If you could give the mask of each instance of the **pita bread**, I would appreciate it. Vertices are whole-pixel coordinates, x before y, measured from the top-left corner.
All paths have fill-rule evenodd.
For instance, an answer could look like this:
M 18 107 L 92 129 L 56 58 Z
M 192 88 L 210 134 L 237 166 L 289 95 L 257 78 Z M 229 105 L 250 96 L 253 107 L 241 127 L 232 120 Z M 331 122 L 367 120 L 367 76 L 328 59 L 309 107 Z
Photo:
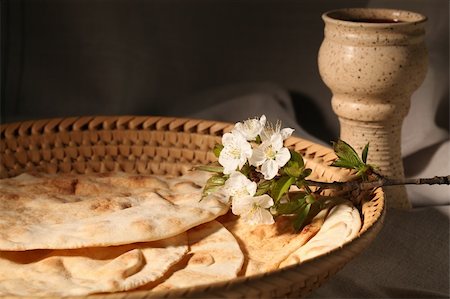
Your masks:
M 288 216 L 280 216 L 276 218 L 275 224 L 252 226 L 230 213 L 220 219 L 224 225 L 236 238 L 240 244 L 246 258 L 243 268 L 243 273 L 247 276 L 265 272 L 277 269 L 280 263 L 285 259 L 293 252 L 303 245 L 318 232 L 324 220 L 327 211 L 326 209 L 321 211 L 312 219 L 311 223 L 305 226 L 302 231 L 298 232 L 294 230 L 292 223 L 292 217 Z
M 26 174 L 13 178 L 0 180 L 0 250 L 63 249 L 71 249 L 84 247 L 121 245 L 138 242 L 148 242 L 172 237 L 200 224 L 210 221 L 226 213 L 229 208 L 226 197 L 220 193 L 216 193 L 201 200 L 202 187 L 189 179 L 192 175 L 197 182 L 199 175 L 194 172 L 179 178 L 166 178 L 153 176 L 129 175 L 124 173 L 79 175 L 32 175 Z
M 186 232 L 177 236 L 164 240 L 152 242 L 101 248 L 87 248 L 68 250 L 38 250 L 19 252 L 0 252 L 0 295 L 33 296 L 82 296 L 94 293 L 122 291 L 132 289 L 160 278 L 174 264 L 181 260 L 188 250 Z
M 238 243 L 231 233 L 217 221 L 213 221 L 194 228 L 188 231 L 190 251 L 183 261 L 175 266 L 168 274 L 165 279 L 161 279 L 158 285 L 152 283 L 145 288 L 149 289 L 153 287 L 153 291 L 159 291 L 168 290 L 176 288 L 191 287 L 195 285 L 207 284 L 230 279 L 237 277 L 239 271 L 240 271 L 244 261 L 244 256 L 240 248 Z
M 359 212 L 350 201 L 346 201 L 332 207 L 319 232 L 303 246 L 293 253 L 284 261 L 279 265 L 282 267 L 305 261 L 330 251 L 341 246 L 345 243 L 351 240 L 357 236 L 360 230 L 362 224 Z

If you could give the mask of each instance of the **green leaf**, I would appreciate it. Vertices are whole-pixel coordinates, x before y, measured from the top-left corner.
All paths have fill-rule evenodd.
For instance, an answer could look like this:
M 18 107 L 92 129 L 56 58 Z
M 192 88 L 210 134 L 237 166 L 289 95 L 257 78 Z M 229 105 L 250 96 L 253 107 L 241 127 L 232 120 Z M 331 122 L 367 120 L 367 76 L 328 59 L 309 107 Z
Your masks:
M 202 195 L 200 201 L 204 199 L 206 197 L 217 191 L 218 187 L 219 186 L 210 186 L 206 187 L 206 185 L 202 192 Z
M 332 165 L 332 166 L 348 168 L 353 169 L 358 169 L 361 165 L 365 164 L 361 161 L 356 152 L 350 145 L 345 142 L 341 140 L 336 141 L 338 142 L 333 143 L 333 148 L 338 158 Z
M 301 176 L 303 179 L 307 177 L 312 173 L 312 169 L 308 168 L 304 169 Z
M 313 195 L 309 194 L 310 195 L 306 195 L 305 198 L 306 203 L 310 204 L 314 204 L 312 203 L 316 202 L 316 200 Z
M 240 171 L 243 174 L 248 177 L 250 173 L 252 170 L 252 166 L 250 166 L 248 162 L 244 164 Z
M 288 162 L 282 169 L 286 175 L 297 178 L 298 177 L 302 174 L 302 166 L 301 168 L 298 161 L 291 161 L 293 160 L 289 161 Z
M 305 221 L 309 213 L 311 206 L 309 203 L 305 205 L 303 209 L 302 209 L 297 213 L 297 217 L 294 221 L 293 223 L 294 229 L 298 231 L 303 228 Z
M 225 176 L 219 175 L 213 175 L 207 180 L 206 185 L 211 184 L 209 185 L 221 186 L 225 184 L 226 178 Z
M 294 194 L 289 200 L 288 202 L 280 202 L 274 206 L 276 213 L 276 215 L 291 214 L 297 214 L 297 212 L 301 209 L 303 209 L 305 204 L 306 204 L 306 199 L 307 193 L 302 191 L 298 191 L 294 193 Z
M 336 154 L 340 159 L 356 164 L 360 164 L 361 162 L 355 150 L 349 144 L 342 140 L 338 140 L 338 142 L 334 143 L 333 147 Z
M 369 143 L 366 144 L 362 151 L 361 160 L 358 156 L 355 150 L 349 145 L 340 139 L 337 143 L 333 143 L 333 147 L 338 158 L 337 160 L 332 163 L 332 166 L 347 168 L 357 170 L 356 176 L 361 177 L 363 181 L 367 181 L 370 174 L 373 172 L 374 168 L 373 166 L 366 163 L 368 157 Z
M 281 215 L 292 214 L 299 208 L 299 206 L 297 202 L 288 202 L 286 203 L 278 204 L 275 210 L 275 214 L 277 215 Z
M 288 191 L 290 186 L 294 183 L 296 179 L 292 177 L 288 176 L 282 176 L 281 178 L 276 181 L 275 181 L 274 185 L 273 185 L 270 193 L 275 202 L 278 202 L 284 194 Z
M 332 163 L 331 166 L 344 168 L 353 169 L 358 166 L 350 162 L 338 159 Z
M 290 150 L 291 158 L 282 169 L 283 172 L 289 176 L 302 179 L 310 175 L 311 173 L 311 169 L 307 168 L 306 170 L 304 167 L 304 161 L 300 153 L 297 152 L 293 150 Z
M 299 163 L 298 164 L 300 168 L 304 167 L 304 162 L 302 157 L 301 154 L 293 150 L 290 150 L 291 157 L 290 161 L 294 161 Z
M 298 213 L 296 212 L 305 205 L 305 201 L 304 198 L 301 198 L 301 199 L 293 201 L 290 201 L 285 203 L 281 203 L 277 205 L 276 210 L 277 215 L 282 215 Z
M 217 174 L 212 176 L 208 179 L 202 192 L 202 199 L 207 196 L 213 193 L 220 187 L 224 185 L 227 178 L 226 176 L 221 175 Z
M 268 193 L 268 192 L 271 188 L 273 181 L 269 180 L 265 181 L 262 181 L 258 183 L 257 188 L 255 195 L 255 196 L 259 196 Z
M 308 183 L 305 180 L 305 178 L 309 176 L 312 172 L 313 171 L 309 168 L 307 168 L 303 170 L 302 173 L 297 179 L 295 183 L 297 187 L 301 189 L 302 188 L 306 188 L 308 187 Z
M 367 143 L 362 152 L 362 159 L 363 163 L 367 163 L 367 159 L 369 147 L 369 143 Z
M 363 181 L 367 181 L 368 179 L 368 172 L 372 169 L 370 165 L 365 164 L 363 165 L 356 170 L 358 170 L 356 174 L 356 176 L 361 176 L 361 177 Z
M 290 201 L 299 201 L 304 200 L 304 197 L 309 193 L 307 193 L 303 191 L 297 191 L 290 193 L 289 196 Z
M 206 171 L 210 172 L 223 173 L 224 168 L 222 166 L 208 165 L 199 165 L 201 166 L 196 166 L 195 169 L 198 170 Z
M 297 179 L 295 183 L 297 187 L 301 189 L 301 188 L 305 187 L 306 183 L 304 179 Z
M 213 151 L 214 155 L 218 158 L 219 157 L 221 152 L 224 147 L 222 144 L 216 144 L 214 148 L 213 147 Z

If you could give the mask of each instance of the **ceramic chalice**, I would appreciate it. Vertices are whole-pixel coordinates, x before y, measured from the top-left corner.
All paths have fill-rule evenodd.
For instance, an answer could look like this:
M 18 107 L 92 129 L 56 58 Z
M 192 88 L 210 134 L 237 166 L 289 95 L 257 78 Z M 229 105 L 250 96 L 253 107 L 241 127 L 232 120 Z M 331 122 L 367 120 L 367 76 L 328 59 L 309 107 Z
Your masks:
M 427 71 L 427 54 L 424 41 L 426 17 L 420 14 L 403 10 L 363 8 L 351 8 L 326 12 L 322 17 L 325 23 L 324 38 L 318 57 L 319 70 L 323 80 L 333 93 L 332 106 L 340 121 L 340 138 L 350 144 L 360 153 L 366 144 L 370 142 L 368 162 L 378 166 L 381 173 L 388 178 L 404 178 L 404 172 L 401 154 L 401 130 L 403 119 L 409 111 L 411 94 L 421 85 Z M 385 188 L 388 207 L 409 208 L 410 206 L 404 186 Z

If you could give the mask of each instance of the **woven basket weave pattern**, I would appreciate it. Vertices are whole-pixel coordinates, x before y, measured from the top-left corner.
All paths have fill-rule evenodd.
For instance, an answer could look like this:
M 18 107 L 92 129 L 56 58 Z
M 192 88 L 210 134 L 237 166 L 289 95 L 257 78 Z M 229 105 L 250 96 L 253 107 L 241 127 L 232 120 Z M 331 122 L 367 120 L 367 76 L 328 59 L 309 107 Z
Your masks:
M 18 123 L 1 127 L 1 137 L 2 167 L 0 171 L 0 177 L 13 176 L 25 171 L 39 170 L 50 173 L 61 172 L 75 172 L 79 173 L 117 171 L 164 174 L 178 174 L 194 165 L 209 163 L 215 158 L 210 149 L 220 141 L 220 136 L 229 128 L 229 124 L 201 121 L 151 117 L 119 117 L 115 118 L 99 117 L 93 118 L 82 118 L 60 119 Z
M 221 141 L 221 136 L 232 129 L 232 124 L 212 121 L 163 117 L 129 116 L 117 117 L 78 117 L 21 122 L 0 126 L 0 178 L 11 177 L 27 171 L 39 171 L 49 173 L 67 172 L 82 173 L 121 171 L 132 173 L 181 175 L 196 165 L 206 164 L 216 160 L 212 150 L 215 145 Z M 362 204 L 363 224 L 359 237 L 340 248 L 304 263 L 261 275 L 249 277 L 240 277 L 234 280 L 209 285 L 158 293 L 141 291 L 93 296 L 88 297 L 126 298 L 175 297 L 211 297 L 226 298 L 298 296 L 305 296 L 318 287 L 329 277 L 338 271 L 350 260 L 364 249 L 373 239 L 381 228 L 384 214 L 384 195 L 380 188 L 366 198 Z M 347 179 L 351 172 L 329 166 L 336 156 L 330 149 L 296 137 L 290 137 L 285 142 L 286 146 L 299 152 L 303 155 L 307 167 L 313 170 L 311 179 L 323 181 L 341 181 Z

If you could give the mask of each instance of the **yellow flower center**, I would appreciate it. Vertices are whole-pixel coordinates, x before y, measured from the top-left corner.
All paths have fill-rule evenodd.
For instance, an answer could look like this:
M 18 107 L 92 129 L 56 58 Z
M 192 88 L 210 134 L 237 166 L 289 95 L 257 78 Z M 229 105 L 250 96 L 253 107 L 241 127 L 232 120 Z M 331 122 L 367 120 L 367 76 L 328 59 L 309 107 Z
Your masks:
M 276 153 L 273 149 L 272 146 L 268 146 L 265 150 L 264 152 L 265 156 L 269 159 L 275 159 Z
M 231 149 L 230 153 L 232 157 L 236 159 L 240 158 L 241 152 L 239 148 L 235 147 Z
M 252 215 L 261 207 L 256 203 L 254 202 L 252 205 L 252 207 L 249 212 L 250 215 Z

